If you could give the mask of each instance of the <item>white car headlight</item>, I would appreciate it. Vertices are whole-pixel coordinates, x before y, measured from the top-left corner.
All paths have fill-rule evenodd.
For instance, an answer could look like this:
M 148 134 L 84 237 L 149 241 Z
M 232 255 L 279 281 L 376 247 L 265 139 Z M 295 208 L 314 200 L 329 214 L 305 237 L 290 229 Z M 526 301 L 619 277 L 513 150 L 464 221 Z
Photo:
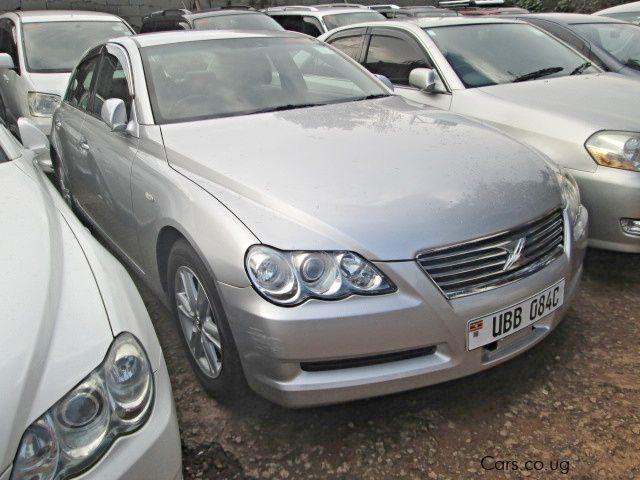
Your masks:
M 261 295 L 277 304 L 290 306 L 299 304 L 310 298 L 329 300 L 341 299 L 351 295 L 371 295 L 389 293 L 396 290 L 395 285 L 371 263 L 353 252 L 337 251 L 299 251 L 287 252 L 261 245 L 254 245 L 247 250 L 245 262 L 247 272 L 252 284 Z
M 640 133 L 633 132 L 613 131 L 604 131 L 593 134 L 585 144 L 587 150 L 595 161 L 600 165 L 615 168 L 636 171 L 640 171 Z
M 130 333 L 123 333 L 114 340 L 103 363 L 86 377 L 83 381 L 27 428 L 20 442 L 11 477 L 12 480 L 60 480 L 80 474 L 99 460 L 117 438 L 134 431 L 146 422 L 151 411 L 154 393 L 153 373 L 147 357 L 140 343 Z
M 52 116 L 55 110 L 59 105 L 61 101 L 61 97 L 59 95 L 33 92 L 28 92 L 28 103 L 30 112 L 32 116 L 36 116 L 45 117 Z
M 557 174 L 558 182 L 561 190 L 563 201 L 563 206 L 567 211 L 572 222 L 574 225 L 580 212 L 580 205 L 581 200 L 578 186 L 573 176 L 561 167 Z

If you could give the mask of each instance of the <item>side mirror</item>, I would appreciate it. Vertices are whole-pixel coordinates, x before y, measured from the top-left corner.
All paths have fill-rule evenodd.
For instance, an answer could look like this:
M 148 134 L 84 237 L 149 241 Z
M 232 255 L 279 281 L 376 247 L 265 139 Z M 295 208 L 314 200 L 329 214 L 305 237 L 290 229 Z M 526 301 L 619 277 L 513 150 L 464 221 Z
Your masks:
M 436 84 L 437 77 L 435 72 L 433 69 L 423 68 L 417 68 L 412 70 L 409 75 L 409 84 L 425 92 L 430 92 L 434 91 Z
M 390 79 L 383 75 L 377 74 L 375 74 L 376 77 L 392 91 L 394 91 L 394 87 Z
M 50 155 L 50 145 L 47 136 L 29 119 L 22 117 L 17 121 L 21 141 L 24 147 L 32 151 L 35 155 L 35 160 L 40 167 L 47 173 L 53 173 L 53 167 Z
M 101 110 L 101 118 L 109 127 L 113 132 L 121 131 L 125 131 L 128 123 L 126 108 L 123 100 L 118 98 L 111 98 L 104 101 Z
M 12 58 L 9 54 L 5 53 L 0 53 L 0 69 L 15 69 L 15 65 Z

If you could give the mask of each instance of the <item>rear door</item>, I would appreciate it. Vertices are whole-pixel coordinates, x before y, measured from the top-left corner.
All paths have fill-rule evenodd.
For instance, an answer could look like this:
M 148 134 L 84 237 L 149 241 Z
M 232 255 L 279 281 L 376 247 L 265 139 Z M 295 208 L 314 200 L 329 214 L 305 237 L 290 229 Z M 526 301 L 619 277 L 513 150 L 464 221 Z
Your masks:
M 80 195 L 76 199 L 84 212 L 120 252 L 134 262 L 138 255 L 137 235 L 133 217 L 131 194 L 131 167 L 138 149 L 139 139 L 126 131 L 113 132 L 101 117 L 102 106 L 106 100 L 116 98 L 124 101 L 130 121 L 133 114 L 133 87 L 130 64 L 126 51 L 117 45 L 109 44 L 103 51 L 99 72 L 96 78 L 93 95 L 82 132 L 87 163 L 92 174 L 84 178 L 84 184 Z

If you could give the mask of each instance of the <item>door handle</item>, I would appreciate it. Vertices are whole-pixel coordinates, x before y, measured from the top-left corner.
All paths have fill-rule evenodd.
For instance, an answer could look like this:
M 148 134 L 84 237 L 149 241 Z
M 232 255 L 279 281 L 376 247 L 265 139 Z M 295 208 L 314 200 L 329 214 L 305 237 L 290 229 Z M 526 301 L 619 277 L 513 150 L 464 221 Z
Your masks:
M 58 129 L 62 126 L 62 122 L 59 120 L 58 119 L 55 123 L 55 127 Z
M 83 150 L 88 151 L 89 149 L 89 144 L 85 141 L 87 140 L 81 140 L 78 144 L 79 147 Z

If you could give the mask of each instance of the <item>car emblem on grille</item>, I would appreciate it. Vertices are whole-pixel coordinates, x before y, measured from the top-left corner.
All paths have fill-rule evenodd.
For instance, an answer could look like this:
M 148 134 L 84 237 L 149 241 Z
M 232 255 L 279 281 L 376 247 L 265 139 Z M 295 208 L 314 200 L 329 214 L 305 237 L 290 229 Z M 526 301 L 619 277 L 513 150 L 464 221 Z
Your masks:
M 518 239 L 510 241 L 504 245 L 500 247 L 508 253 L 508 256 L 502 269 L 504 271 L 510 270 L 517 267 L 521 265 L 524 259 L 522 252 L 527 238 L 523 237 Z

